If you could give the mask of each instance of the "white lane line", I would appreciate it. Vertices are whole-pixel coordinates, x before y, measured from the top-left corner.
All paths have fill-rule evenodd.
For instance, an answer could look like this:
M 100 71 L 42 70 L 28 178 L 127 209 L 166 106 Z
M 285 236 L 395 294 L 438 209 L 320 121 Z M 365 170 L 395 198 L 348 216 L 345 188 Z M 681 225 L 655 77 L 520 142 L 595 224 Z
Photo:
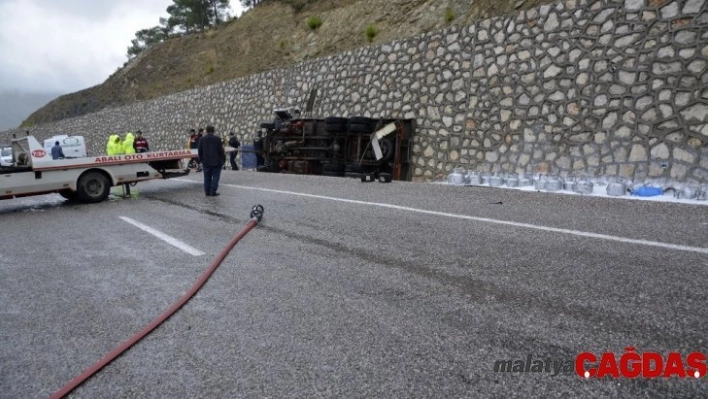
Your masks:
M 291 195 L 335 201 L 356 204 L 374 206 L 393 209 L 445 217 L 503 225 L 533 229 L 537 230 L 567 234 L 584 237 L 600 239 L 625 243 L 643 245 L 676 250 L 708 254 L 708 248 L 696 247 L 681 245 L 638 239 L 633 239 L 624 237 L 573 230 L 523 223 L 449 213 L 428 210 L 389 204 L 347 199 L 303 193 L 237 185 L 229 184 L 219 184 L 222 186 Z M 182 179 L 175 179 L 175 180 L 199 184 L 203 183 Z
M 183 251 L 188 253 L 194 256 L 200 256 L 205 254 L 205 253 L 173 237 L 168 235 L 148 226 L 134 220 L 128 217 L 122 216 L 121 215 L 120 219 L 137 227 L 142 230 L 151 234 L 173 246 L 178 248 Z

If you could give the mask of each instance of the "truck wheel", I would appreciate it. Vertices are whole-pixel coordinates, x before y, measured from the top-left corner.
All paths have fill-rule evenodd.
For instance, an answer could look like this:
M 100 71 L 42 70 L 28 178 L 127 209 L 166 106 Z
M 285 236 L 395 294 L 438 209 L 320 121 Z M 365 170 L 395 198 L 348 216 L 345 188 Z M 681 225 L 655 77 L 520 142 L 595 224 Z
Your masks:
M 372 126 L 374 122 L 372 118 L 359 116 L 353 116 L 355 117 L 350 117 L 348 120 L 349 124 L 360 125 L 365 125 Z
M 347 118 L 339 117 L 333 117 L 329 116 L 331 117 L 326 117 L 324 120 L 325 124 L 330 125 L 342 125 L 346 124 L 348 120 Z
M 393 156 L 395 151 L 395 147 L 394 143 L 391 139 L 385 138 L 379 142 L 382 153 L 382 159 L 378 162 L 386 162 L 390 160 Z
M 349 131 L 353 133 L 368 134 L 373 132 L 373 127 L 369 124 L 350 124 L 349 127 Z
M 77 187 L 77 191 L 78 197 L 81 201 L 89 203 L 95 203 L 103 201 L 108 197 L 110 190 L 110 183 L 108 179 L 103 173 L 92 171 L 82 175 L 79 179 Z
M 325 125 L 325 131 L 331 133 L 345 132 L 346 130 L 348 120 L 346 118 L 336 117 L 327 117 L 324 119 Z

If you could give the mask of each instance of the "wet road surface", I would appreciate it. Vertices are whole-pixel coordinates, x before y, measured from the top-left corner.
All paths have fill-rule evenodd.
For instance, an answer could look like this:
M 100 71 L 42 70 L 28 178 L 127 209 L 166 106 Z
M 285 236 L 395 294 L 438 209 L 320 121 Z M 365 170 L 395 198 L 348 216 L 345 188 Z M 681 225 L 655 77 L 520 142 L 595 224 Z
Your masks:
M 366 184 L 350 179 L 224 171 L 219 197 L 204 198 L 199 173 L 183 179 L 143 183 L 133 188 L 134 197 L 89 205 L 68 204 L 56 194 L 0 202 L 0 398 L 49 396 L 162 313 L 194 284 L 215 256 L 246 225 L 252 205 L 263 204 L 266 217 L 233 250 L 202 290 L 181 310 L 142 341 L 73 392 L 73 397 L 439 397 L 705 397 L 708 393 L 706 377 L 698 379 L 584 379 L 572 372 L 494 372 L 495 361 L 535 359 L 572 363 L 580 352 L 623 354 L 626 347 L 637 347 L 637 353 L 708 352 L 708 207 L 562 195 L 478 187 L 456 187 L 416 183 Z

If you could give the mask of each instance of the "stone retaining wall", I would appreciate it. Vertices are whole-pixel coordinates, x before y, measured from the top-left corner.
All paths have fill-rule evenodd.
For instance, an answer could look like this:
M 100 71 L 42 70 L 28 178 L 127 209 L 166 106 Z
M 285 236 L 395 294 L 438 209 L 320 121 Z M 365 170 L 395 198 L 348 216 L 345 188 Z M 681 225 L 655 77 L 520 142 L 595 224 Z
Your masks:
M 438 180 L 455 166 L 485 170 L 621 176 L 633 178 L 668 177 L 681 181 L 708 182 L 708 0 L 572 0 L 496 18 L 359 50 L 157 99 L 31 128 L 40 139 L 59 132 L 82 133 L 90 138 L 92 154 L 103 153 L 108 133 L 142 129 L 155 149 L 186 147 L 187 129 L 212 124 L 224 135 L 233 130 L 245 142 L 252 140 L 260 122 L 272 120 L 272 109 L 291 105 L 303 108 L 310 89 L 319 89 L 313 117 L 346 116 L 400 117 L 417 119 L 417 128 L 413 154 L 414 180 Z

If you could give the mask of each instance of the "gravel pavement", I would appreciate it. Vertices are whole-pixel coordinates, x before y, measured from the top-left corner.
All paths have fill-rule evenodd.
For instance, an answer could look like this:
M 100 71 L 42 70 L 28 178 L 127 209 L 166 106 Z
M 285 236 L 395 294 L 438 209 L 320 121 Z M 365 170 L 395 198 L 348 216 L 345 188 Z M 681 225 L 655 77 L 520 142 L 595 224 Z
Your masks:
M 0 202 L 0 398 L 42 398 L 52 394 L 166 310 L 191 287 L 229 240 L 246 225 L 252 205 L 263 204 L 265 219 L 236 246 L 200 292 L 174 316 L 71 394 L 77 398 L 188 397 L 275 397 L 430 398 L 487 397 L 708 397 L 708 379 L 583 379 L 573 373 L 495 373 L 496 361 L 535 359 L 573 362 L 580 352 L 615 352 L 618 357 L 631 345 L 639 352 L 708 352 L 708 208 L 701 206 L 417 183 L 366 184 L 351 179 L 223 171 L 219 197 L 204 198 L 199 173 L 182 179 L 141 183 L 133 189 L 134 199 L 115 198 L 99 204 L 74 206 L 55 194 Z M 204 253 L 194 256 L 120 218 L 130 218 Z

